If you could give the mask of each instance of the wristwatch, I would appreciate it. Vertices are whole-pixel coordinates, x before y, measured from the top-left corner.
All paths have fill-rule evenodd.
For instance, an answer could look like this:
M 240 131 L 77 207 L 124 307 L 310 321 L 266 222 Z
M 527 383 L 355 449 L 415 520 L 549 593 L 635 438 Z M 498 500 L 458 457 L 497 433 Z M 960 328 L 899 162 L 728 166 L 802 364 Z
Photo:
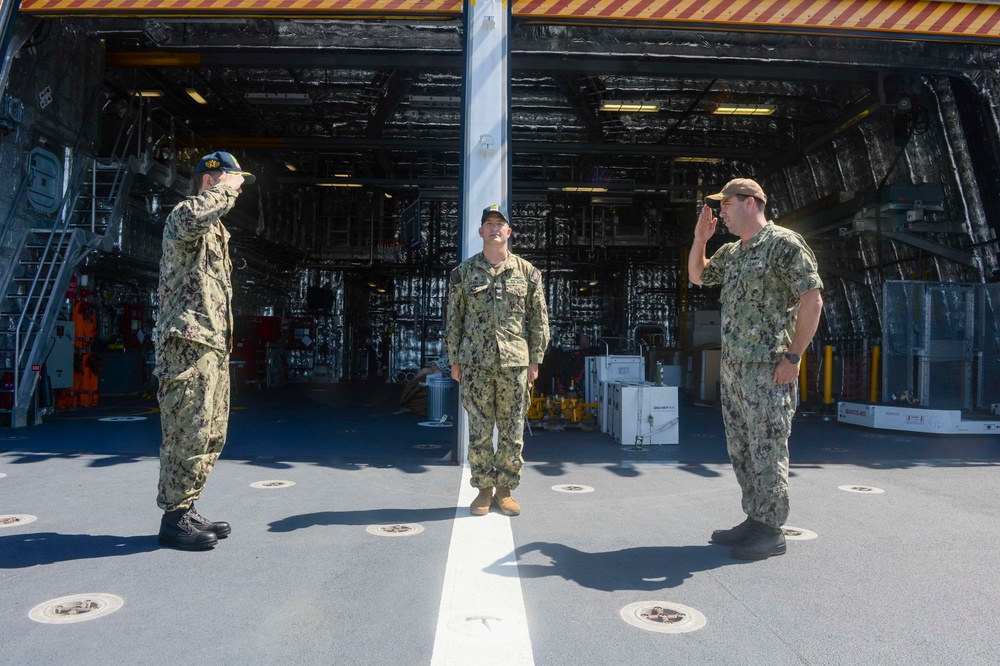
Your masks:
M 784 353 L 784 357 L 792 363 L 796 365 L 800 363 L 801 359 L 800 355 L 795 354 L 788 352 Z

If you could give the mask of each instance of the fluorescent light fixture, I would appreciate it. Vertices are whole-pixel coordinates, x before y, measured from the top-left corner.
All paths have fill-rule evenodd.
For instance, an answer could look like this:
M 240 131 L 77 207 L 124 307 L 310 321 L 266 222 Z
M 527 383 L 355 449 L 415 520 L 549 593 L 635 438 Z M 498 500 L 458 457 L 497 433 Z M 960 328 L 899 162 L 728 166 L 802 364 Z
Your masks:
M 296 166 L 290 162 L 285 161 L 284 164 L 287 170 L 294 172 L 298 170 Z
M 772 105 L 746 105 L 720 104 L 711 112 L 715 115 L 759 116 L 767 116 L 775 113 L 775 107 Z
M 318 182 L 314 184 L 319 187 L 348 187 L 359 188 L 364 186 L 359 183 L 345 182 Z
M 677 163 L 709 163 L 714 164 L 723 162 L 723 158 L 711 157 L 696 157 L 689 156 L 685 157 L 678 157 L 673 160 Z
M 368 286 L 372 288 L 376 288 L 377 286 L 377 284 L 373 282 L 367 282 Z
M 586 193 L 599 192 L 607 192 L 607 188 L 599 187 L 582 187 L 569 186 L 561 188 L 563 192 L 582 192 Z
M 387 289 L 383 288 L 380 287 L 376 289 L 377 293 L 385 293 Z
M 208 103 L 206 99 L 194 88 L 188 88 L 184 90 L 189 96 L 193 100 L 197 103 L 201 105 L 207 105 Z
M 390 193 L 386 192 L 384 192 L 384 197 L 387 199 L 392 199 L 393 197 Z
M 312 100 L 310 96 L 304 93 L 246 93 L 245 98 L 248 103 L 257 104 L 299 105 L 312 105 Z
M 632 197 L 612 196 L 596 196 L 591 198 L 591 205 L 631 205 L 633 201 Z
M 661 110 L 661 104 L 657 102 L 636 102 L 614 101 L 601 102 L 600 110 L 608 112 L 622 112 L 626 113 L 647 112 L 657 112 Z
M 595 286 L 598 284 L 598 280 L 597 279 L 593 279 L 588 282 L 589 287 L 590 286 Z
M 134 96 L 148 98 L 163 97 L 163 91 L 159 90 L 138 90 L 133 93 Z

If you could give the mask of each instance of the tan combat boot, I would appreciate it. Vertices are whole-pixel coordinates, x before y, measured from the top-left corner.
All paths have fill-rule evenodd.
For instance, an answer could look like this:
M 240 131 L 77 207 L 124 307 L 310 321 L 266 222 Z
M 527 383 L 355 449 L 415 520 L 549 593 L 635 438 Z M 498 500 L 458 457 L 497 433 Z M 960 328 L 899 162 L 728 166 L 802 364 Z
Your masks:
M 497 487 L 496 494 L 494 498 L 502 513 L 508 516 L 516 516 L 520 514 L 520 505 L 512 498 L 509 487 Z
M 480 488 L 478 496 L 473 500 L 470 506 L 470 511 L 472 515 L 477 516 L 487 515 L 493 498 L 493 487 Z

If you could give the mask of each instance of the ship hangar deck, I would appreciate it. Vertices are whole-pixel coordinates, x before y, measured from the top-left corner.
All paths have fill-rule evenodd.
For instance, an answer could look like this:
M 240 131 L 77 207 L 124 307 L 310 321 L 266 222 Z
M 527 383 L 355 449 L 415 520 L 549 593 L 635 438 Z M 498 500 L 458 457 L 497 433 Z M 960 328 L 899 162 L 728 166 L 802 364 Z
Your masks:
M 667 661 L 694 664 L 997 663 L 1000 595 L 997 489 L 1000 436 L 931 436 L 866 430 L 809 417 L 797 419 L 791 441 L 791 525 L 811 540 L 789 540 L 786 556 L 744 563 L 707 541 L 712 530 L 740 522 L 739 492 L 727 458 L 721 415 L 711 407 L 681 401 L 680 444 L 634 451 L 599 433 L 534 431 L 526 440 L 520 517 L 469 517 L 462 467 L 450 464 L 451 429 L 419 427 L 417 416 L 396 413 L 396 399 L 382 385 L 340 384 L 235 395 L 228 445 L 198 506 L 203 515 L 232 522 L 234 533 L 211 552 L 190 553 L 157 547 L 158 511 L 154 503 L 159 425 L 154 401 L 122 401 L 48 420 L 41 426 L 9 431 L 0 444 L 0 514 L 19 517 L 0 529 L 0 659 L 4 664 L 162 664 L 188 662 L 231 664 L 653 664 Z M 35 607 L 66 597 L 104 612 L 120 609 L 84 622 L 58 622 L 51 604 L 39 622 L 28 617 Z M 624 619 L 658 604 L 688 613 L 677 626 Z

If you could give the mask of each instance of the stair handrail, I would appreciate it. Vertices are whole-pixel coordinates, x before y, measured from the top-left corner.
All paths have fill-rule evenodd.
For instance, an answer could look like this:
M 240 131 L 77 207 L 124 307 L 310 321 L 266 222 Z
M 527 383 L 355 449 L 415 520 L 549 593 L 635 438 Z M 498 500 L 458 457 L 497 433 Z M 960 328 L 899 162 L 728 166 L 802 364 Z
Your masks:
M 31 327 L 38 325 L 39 312 L 44 315 L 43 308 L 46 304 L 43 298 L 46 285 L 53 284 L 52 280 L 59 253 L 64 253 L 58 270 L 63 271 L 71 252 L 69 240 L 73 238 L 74 230 L 70 227 L 79 193 L 79 181 L 90 158 L 76 160 L 71 173 L 71 185 L 67 188 L 63 198 L 57 223 L 48 235 L 48 239 L 39 259 L 39 268 L 23 296 L 26 306 L 19 316 L 14 332 L 14 384 L 16 392 L 20 386 L 23 358 L 28 351 L 28 343 L 30 339 Z M 57 294 L 51 293 L 49 298 L 57 298 Z M 33 297 L 35 302 L 31 304 Z
M 75 230 L 71 227 L 80 193 L 82 176 L 88 168 L 96 163 L 95 159 L 85 155 L 78 150 L 83 134 L 81 130 L 73 149 L 74 162 L 60 206 L 58 216 L 39 258 L 39 267 L 23 296 L 26 306 L 19 316 L 14 331 L 14 385 L 19 388 L 25 353 L 31 352 L 28 348 L 32 326 L 38 325 L 39 315 L 44 313 L 45 302 L 42 297 L 46 286 L 52 283 L 54 270 L 57 278 L 61 277 L 67 265 L 72 264 L 74 270 L 77 263 L 91 248 L 84 247 L 80 257 L 73 256 L 73 249 L 68 241 L 72 238 Z M 127 137 L 123 144 L 120 137 L 125 125 L 120 130 L 114 146 L 124 145 L 125 152 L 138 123 L 132 122 Z M 115 202 L 112 213 L 121 212 L 120 193 L 111 192 Z M 97 93 L 89 106 L 88 114 L 97 108 Z M 116 185 L 124 181 L 117 176 L 124 170 L 119 161 L 119 169 L 114 181 Z M 57 272 L 57 258 L 61 260 Z M 49 298 L 58 298 L 53 292 Z M 81 127 L 86 127 L 86 119 Z
M 142 131 L 140 121 L 142 110 L 141 103 L 134 106 L 131 101 L 125 115 L 127 120 L 120 125 L 109 157 L 105 159 L 95 159 L 92 164 L 93 177 L 91 185 L 92 202 L 90 214 L 91 220 L 91 231 L 96 233 L 95 218 L 96 220 L 97 190 L 96 175 L 98 164 L 103 162 L 116 167 L 105 201 L 111 202 L 110 208 L 107 212 L 107 222 L 100 240 L 105 241 L 114 231 L 117 226 L 128 198 L 121 195 L 130 189 L 135 170 L 128 154 L 134 137 Z M 86 252 L 102 243 L 99 241 L 90 243 Z

